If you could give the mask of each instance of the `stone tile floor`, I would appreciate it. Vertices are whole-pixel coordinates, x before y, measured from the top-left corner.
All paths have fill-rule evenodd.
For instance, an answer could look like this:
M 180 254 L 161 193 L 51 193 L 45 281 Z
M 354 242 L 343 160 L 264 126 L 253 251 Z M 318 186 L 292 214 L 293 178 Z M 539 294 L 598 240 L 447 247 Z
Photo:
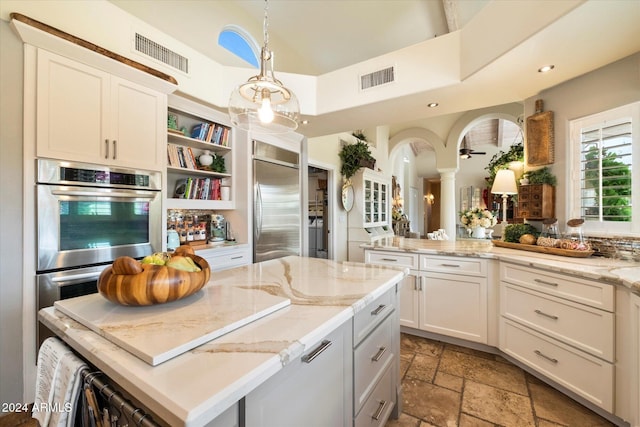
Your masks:
M 386 427 L 489 427 L 493 426 L 512 427 L 546 427 L 569 426 L 590 427 L 615 425 L 532 376 L 500 356 L 402 333 L 401 341 L 401 374 L 403 386 L 403 411 L 399 419 L 387 422 Z

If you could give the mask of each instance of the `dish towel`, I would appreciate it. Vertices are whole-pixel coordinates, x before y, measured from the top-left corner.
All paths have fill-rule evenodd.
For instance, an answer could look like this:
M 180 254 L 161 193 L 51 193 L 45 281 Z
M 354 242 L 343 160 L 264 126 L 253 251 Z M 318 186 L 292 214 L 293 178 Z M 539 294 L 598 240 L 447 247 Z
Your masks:
M 87 364 L 80 359 L 58 338 L 52 337 L 44 341 L 38 353 L 35 398 L 31 417 L 37 419 L 42 427 L 73 427 L 79 394 L 82 388 L 82 379 L 81 370 L 88 368 Z

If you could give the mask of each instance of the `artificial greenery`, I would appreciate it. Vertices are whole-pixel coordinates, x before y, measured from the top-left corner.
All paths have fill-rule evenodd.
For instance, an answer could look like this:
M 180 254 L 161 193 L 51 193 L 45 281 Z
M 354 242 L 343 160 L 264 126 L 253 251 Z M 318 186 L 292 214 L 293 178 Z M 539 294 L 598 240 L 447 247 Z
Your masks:
M 548 184 L 554 187 L 557 183 L 557 179 L 555 175 L 551 173 L 550 169 L 545 166 L 544 168 L 532 171 L 525 172 L 525 176 L 528 180 L 530 184 Z
M 368 145 L 366 141 L 366 137 L 361 132 L 357 135 L 355 131 L 353 135 L 356 139 L 356 143 L 352 144 L 345 144 L 339 154 L 339 156 L 342 162 L 341 170 L 341 174 L 347 179 L 351 178 L 362 166 L 368 163 L 370 165 L 375 164 L 375 159 L 372 155 Z
M 508 168 L 509 164 L 516 161 L 523 162 L 524 160 L 524 147 L 523 142 L 519 142 L 512 145 L 507 152 L 501 151 L 495 154 L 485 168 L 489 172 L 488 185 L 492 185 L 498 170 Z
M 521 236 L 525 234 L 531 234 L 538 238 L 539 233 L 536 228 L 529 224 L 509 224 L 504 228 L 503 235 L 503 240 L 506 242 L 518 243 Z
M 226 173 L 226 168 L 225 161 L 224 157 L 215 153 L 211 153 L 213 160 L 212 164 L 207 166 L 200 164 L 199 156 L 197 159 L 199 169 L 204 170 L 211 171 L 219 173 Z

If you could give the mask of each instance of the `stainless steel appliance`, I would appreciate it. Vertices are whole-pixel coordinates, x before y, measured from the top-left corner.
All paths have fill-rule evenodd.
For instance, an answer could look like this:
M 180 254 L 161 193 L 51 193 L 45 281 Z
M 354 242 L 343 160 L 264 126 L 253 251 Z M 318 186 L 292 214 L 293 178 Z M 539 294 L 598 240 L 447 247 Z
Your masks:
M 160 173 L 41 159 L 38 161 L 37 192 L 37 237 L 38 249 L 37 268 L 38 272 L 110 262 L 120 256 L 141 257 L 161 249 L 161 210 Z
M 254 231 L 253 262 L 258 262 L 290 255 L 301 255 L 301 180 L 299 164 L 299 157 L 297 153 L 258 141 L 253 141 L 254 208 Z
M 137 259 L 162 249 L 162 216 L 160 173 L 46 159 L 37 159 L 36 197 L 37 217 L 37 310 L 50 306 L 58 300 L 97 292 L 97 281 L 101 271 L 118 257 L 127 255 Z M 37 335 L 39 345 L 50 333 L 40 324 Z

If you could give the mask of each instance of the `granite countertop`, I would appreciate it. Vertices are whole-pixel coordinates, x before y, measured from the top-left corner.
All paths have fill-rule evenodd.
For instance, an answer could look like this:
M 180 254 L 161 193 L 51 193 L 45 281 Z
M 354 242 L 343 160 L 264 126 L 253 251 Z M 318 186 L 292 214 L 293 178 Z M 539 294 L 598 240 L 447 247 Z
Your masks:
M 470 239 L 441 241 L 437 240 L 415 239 L 400 237 L 390 237 L 378 240 L 371 244 L 365 244 L 360 247 L 368 249 L 444 255 L 451 256 L 470 256 L 508 261 L 519 264 L 596 280 L 603 280 L 613 284 L 618 284 L 629 288 L 634 292 L 640 294 L 640 263 L 636 262 L 600 257 L 575 258 L 493 246 L 490 240 L 476 240 Z
M 156 366 L 152 366 L 52 307 L 40 310 L 40 319 L 87 360 L 170 425 L 198 426 L 207 424 L 289 363 L 307 351 L 323 337 L 351 318 L 376 298 L 390 289 L 409 272 L 396 268 L 300 257 L 288 257 L 217 272 L 205 287 L 236 287 L 245 291 L 275 295 L 290 299 L 290 305 L 162 363 Z M 141 326 L 134 324 L 118 326 L 131 329 L 132 333 Z M 246 305 L 247 300 L 235 301 L 239 306 Z

